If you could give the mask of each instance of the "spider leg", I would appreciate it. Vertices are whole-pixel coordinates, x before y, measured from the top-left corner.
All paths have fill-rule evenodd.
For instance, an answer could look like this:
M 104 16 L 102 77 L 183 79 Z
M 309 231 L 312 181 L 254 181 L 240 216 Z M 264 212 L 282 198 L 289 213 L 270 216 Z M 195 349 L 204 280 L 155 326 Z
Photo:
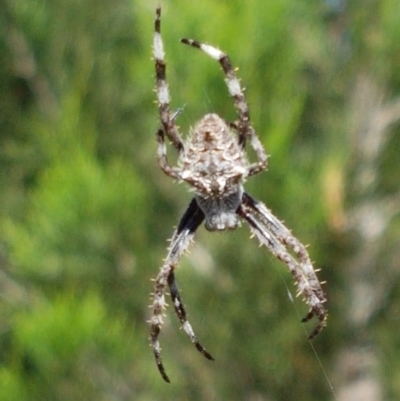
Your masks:
M 163 365 L 160 354 L 161 350 L 158 338 L 161 330 L 162 320 L 162 312 L 166 305 L 165 300 L 165 293 L 167 284 L 170 290 L 175 311 L 181 323 L 184 330 L 197 349 L 207 358 L 212 360 L 212 357 L 198 341 L 196 336 L 190 324 L 187 319 L 185 310 L 175 280 L 174 271 L 182 255 L 188 248 L 196 230 L 204 220 L 204 215 L 194 199 L 193 199 L 180 221 L 171 241 L 167 257 L 155 281 L 155 288 L 153 304 L 153 314 L 150 323 L 150 341 L 159 371 L 166 382 L 170 382 Z
M 252 199 L 248 194 L 243 194 L 243 203 L 236 212 L 249 223 L 252 231 L 257 237 L 261 244 L 265 245 L 275 257 L 279 259 L 287 265 L 293 276 L 297 285 L 299 293 L 304 294 L 306 303 L 310 306 L 310 311 L 301 321 L 306 322 L 316 315 L 318 319 L 318 323 L 309 336 L 309 339 L 316 337 L 326 324 L 326 320 L 327 314 L 323 305 L 326 300 L 325 296 L 311 263 L 307 252 L 305 248 L 290 232 L 263 204 Z M 297 260 L 292 255 L 285 247 L 291 248 Z
M 161 127 L 157 132 L 157 137 L 158 147 L 157 154 L 158 164 L 165 174 L 175 179 L 181 179 L 180 169 L 176 167 L 172 167 L 168 164 L 167 157 L 167 151 L 165 142 L 164 137 L 164 131 Z
M 226 76 L 225 80 L 227 85 L 230 96 L 233 98 L 235 107 L 237 111 L 239 119 L 237 125 L 240 145 L 244 148 L 248 138 L 258 158 L 258 162 L 251 164 L 249 167 L 248 175 L 250 176 L 265 170 L 267 165 L 267 156 L 264 149 L 253 128 L 250 123 L 250 117 L 249 108 L 238 78 L 237 77 L 228 55 L 215 47 L 201 43 L 196 40 L 183 38 L 181 42 L 201 50 L 211 57 L 219 62 Z
M 186 314 L 179 292 L 175 279 L 175 275 L 172 271 L 168 277 L 168 282 L 175 311 L 181 323 L 184 330 L 198 351 L 202 353 L 206 358 L 210 360 L 214 360 L 214 359 L 199 342 L 190 324 L 187 319 Z
M 165 54 L 161 34 L 161 8 L 159 5 L 156 10 L 155 27 L 153 46 L 153 53 L 155 62 L 156 78 L 156 91 L 158 102 L 159 115 L 165 132 L 175 148 L 180 152 L 184 147 L 182 139 L 177 126 L 175 124 L 176 113 L 171 113 L 169 104 L 170 102 L 170 95 L 168 86 L 166 80 L 166 65 L 164 59 Z
M 281 221 L 279 221 L 263 203 L 255 200 L 249 194 L 244 193 L 242 198 L 244 203 L 257 212 L 257 214 L 263 223 L 279 240 L 281 242 L 291 248 L 303 267 L 303 271 L 318 297 L 321 301 L 325 301 L 325 295 L 321 287 L 312 265 L 307 251 L 304 245 L 296 238 L 292 235 L 291 231 L 287 229 Z

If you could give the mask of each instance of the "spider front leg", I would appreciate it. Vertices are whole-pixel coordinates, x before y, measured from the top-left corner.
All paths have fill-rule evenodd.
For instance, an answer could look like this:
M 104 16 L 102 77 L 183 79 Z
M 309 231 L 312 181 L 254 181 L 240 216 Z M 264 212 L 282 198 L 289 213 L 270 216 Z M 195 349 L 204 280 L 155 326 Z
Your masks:
M 190 324 L 187 319 L 185 310 L 176 284 L 174 271 L 182 255 L 188 248 L 196 230 L 204 219 L 204 215 L 196 203 L 195 199 L 193 199 L 181 220 L 173 236 L 167 257 L 156 279 L 153 303 L 153 315 L 150 321 L 150 340 L 151 344 L 158 368 L 164 380 L 169 383 L 170 381 L 165 371 L 161 358 L 161 348 L 158 339 L 163 321 L 162 320 L 162 314 L 163 310 L 166 306 L 165 297 L 166 286 L 168 285 L 170 290 L 171 296 L 175 311 L 180 321 L 185 332 L 198 350 L 208 359 L 213 360 L 213 358 L 199 342 Z
M 164 137 L 164 133 L 163 129 L 160 128 L 157 133 L 157 137 L 158 147 L 157 154 L 158 164 L 165 174 L 175 179 L 181 179 L 180 169 L 175 167 L 171 167 L 168 163 L 167 158 L 167 153 L 165 141 Z
M 248 169 L 248 176 L 256 174 L 266 169 L 268 157 L 259 139 L 256 134 L 254 129 L 251 125 L 249 108 L 244 93 L 228 55 L 220 50 L 212 46 L 204 44 L 196 40 L 183 38 L 181 42 L 201 50 L 208 55 L 219 62 L 225 74 L 225 81 L 227 85 L 230 96 L 233 98 L 235 108 L 238 114 L 238 121 L 235 125 L 239 135 L 239 143 L 244 149 L 247 139 L 248 139 L 258 158 L 258 162 L 251 164 Z
M 165 54 L 161 34 L 161 8 L 159 5 L 156 10 L 156 16 L 154 24 L 153 57 L 155 61 L 156 81 L 156 91 L 160 118 L 165 132 L 175 148 L 180 152 L 183 150 L 183 142 L 180 134 L 178 128 L 175 123 L 176 114 L 170 112 L 170 95 L 168 85 L 166 81 L 166 65 L 164 59 Z
M 316 315 L 318 319 L 318 323 L 309 336 L 309 339 L 316 337 L 326 324 L 326 320 L 327 314 L 323 305 L 325 298 L 323 291 L 313 269 L 306 250 L 304 246 L 295 238 L 291 234 L 289 230 L 263 205 L 259 202 L 254 201 L 249 195 L 244 194 L 242 204 L 236 212 L 248 222 L 253 232 L 262 244 L 266 246 L 272 254 L 288 266 L 294 278 L 298 288 L 298 292 L 304 295 L 306 303 L 310 306 L 310 311 L 301 322 L 306 322 Z M 286 245 L 292 248 L 293 252 L 299 259 L 298 261 L 291 255 L 285 247 Z

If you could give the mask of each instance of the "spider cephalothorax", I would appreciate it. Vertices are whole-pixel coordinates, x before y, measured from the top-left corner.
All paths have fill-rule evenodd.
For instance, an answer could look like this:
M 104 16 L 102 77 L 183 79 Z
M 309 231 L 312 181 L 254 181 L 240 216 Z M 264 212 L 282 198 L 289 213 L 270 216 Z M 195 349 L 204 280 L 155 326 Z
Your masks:
M 198 48 L 219 62 L 226 76 L 225 80 L 238 114 L 238 121 L 229 125 L 216 114 L 206 114 L 192 129 L 186 141 L 183 141 L 175 122 L 178 113 L 172 113 L 169 106 L 170 96 L 166 80 L 166 71 L 161 33 L 161 7 L 156 10 L 154 41 L 153 49 L 156 69 L 156 90 L 160 117 L 162 125 L 157 134 L 158 142 L 158 161 L 161 168 L 167 175 L 180 181 L 184 181 L 192 187 L 195 194 L 172 237 L 168 254 L 155 281 L 155 285 L 150 340 L 158 367 L 164 380 L 170 382 L 162 363 L 160 353 L 161 349 L 158 339 L 162 323 L 162 313 L 165 306 L 165 290 L 169 287 L 174 307 L 184 330 L 199 351 L 209 359 L 214 359 L 199 342 L 187 318 L 176 283 L 174 271 L 182 255 L 188 248 L 196 230 L 204 221 L 206 229 L 211 231 L 233 229 L 237 228 L 240 219 L 246 221 L 262 245 L 266 246 L 273 255 L 285 263 L 289 268 L 297 285 L 299 294 L 303 295 L 310 308 L 309 312 L 301 321 L 306 322 L 316 315 L 319 322 L 308 338 L 312 339 L 319 333 L 326 323 L 326 312 L 324 308 L 325 296 L 311 263 L 306 249 L 272 213 L 263 203 L 255 200 L 243 190 L 243 184 L 246 178 L 265 170 L 267 163 L 267 156 L 250 122 L 249 109 L 238 79 L 228 56 L 217 48 L 189 39 L 181 39 L 182 43 Z M 179 153 L 178 166 L 173 168 L 168 164 L 166 155 L 165 134 Z M 255 151 L 257 162 L 249 164 L 245 152 L 245 147 L 247 140 Z

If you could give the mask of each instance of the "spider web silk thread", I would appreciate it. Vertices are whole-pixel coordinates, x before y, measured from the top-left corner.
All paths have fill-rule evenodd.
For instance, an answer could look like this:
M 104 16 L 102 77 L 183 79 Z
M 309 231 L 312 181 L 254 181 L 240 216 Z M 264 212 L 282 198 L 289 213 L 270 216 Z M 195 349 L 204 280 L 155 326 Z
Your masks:
M 311 340 L 308 339 L 308 334 L 304 324 L 301 324 L 302 328 L 311 348 L 318 363 L 322 371 L 326 381 L 331 391 L 333 396 L 336 401 L 339 401 L 339 399 L 334 388 L 332 383 L 322 362 Z M 281 271 L 279 271 L 275 267 L 275 270 L 279 272 L 280 277 L 286 288 L 288 295 L 288 296 L 294 307 L 296 313 L 298 317 L 298 318 L 300 322 L 302 318 L 296 305 L 292 294 L 287 284 Z

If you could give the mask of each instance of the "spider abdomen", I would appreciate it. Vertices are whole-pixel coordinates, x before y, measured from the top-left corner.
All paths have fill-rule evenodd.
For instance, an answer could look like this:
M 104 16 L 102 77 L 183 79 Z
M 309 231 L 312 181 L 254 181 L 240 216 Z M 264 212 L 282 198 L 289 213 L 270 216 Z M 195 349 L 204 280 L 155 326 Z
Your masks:
M 238 143 L 237 136 L 233 134 L 227 124 L 217 114 L 206 114 L 195 126 L 185 146 L 185 150 L 180 160 L 181 172 L 182 179 L 194 187 L 196 191 L 205 197 L 219 197 L 237 192 L 239 187 L 246 177 L 248 169 L 248 163 L 241 147 Z

